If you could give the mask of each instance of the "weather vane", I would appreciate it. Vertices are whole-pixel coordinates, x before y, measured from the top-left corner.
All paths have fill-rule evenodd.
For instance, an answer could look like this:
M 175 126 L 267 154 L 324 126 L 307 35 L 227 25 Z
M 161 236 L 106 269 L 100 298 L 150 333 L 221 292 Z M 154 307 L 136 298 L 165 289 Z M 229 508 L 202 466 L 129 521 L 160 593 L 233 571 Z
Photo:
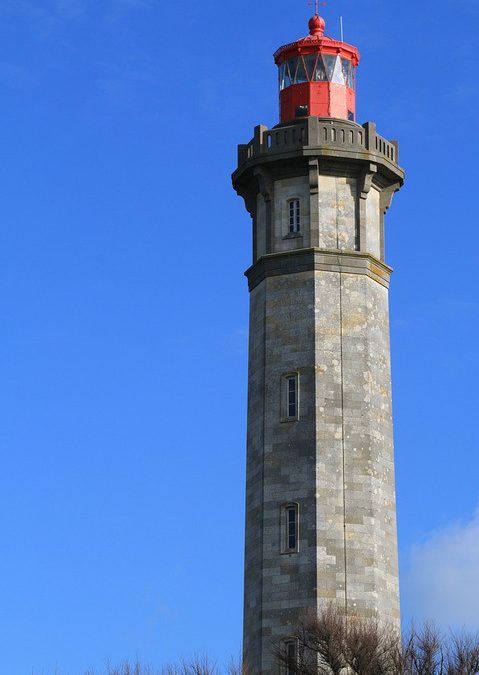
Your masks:
M 319 15 L 319 6 L 326 6 L 327 4 L 327 2 L 321 2 L 318 0 L 308 0 L 308 5 L 310 6 L 314 6 L 315 8 L 315 14 L 318 15 Z

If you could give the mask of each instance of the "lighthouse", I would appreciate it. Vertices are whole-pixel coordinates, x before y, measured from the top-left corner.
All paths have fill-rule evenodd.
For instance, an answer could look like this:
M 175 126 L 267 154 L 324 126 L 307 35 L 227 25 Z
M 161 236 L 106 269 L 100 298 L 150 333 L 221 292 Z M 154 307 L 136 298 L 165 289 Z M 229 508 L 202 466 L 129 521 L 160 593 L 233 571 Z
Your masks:
M 384 218 L 394 194 L 403 185 L 404 175 L 398 160 L 398 144 L 377 134 L 375 123 L 356 123 L 356 71 L 361 57 L 354 46 L 326 37 L 324 20 L 317 14 L 310 19 L 308 36 L 279 48 L 274 55 L 279 77 L 279 122 L 275 127 L 256 126 L 252 141 L 238 146 L 238 166 L 233 175 L 233 186 L 244 202 L 252 220 L 252 264 L 246 273 L 250 293 L 244 617 L 244 660 L 253 675 L 279 672 L 271 647 L 283 642 L 291 659 L 296 657 L 292 629 L 307 611 L 320 612 L 325 605 L 335 603 L 348 617 L 372 618 L 400 626 L 391 390 L 388 293 L 391 271 L 385 259 Z

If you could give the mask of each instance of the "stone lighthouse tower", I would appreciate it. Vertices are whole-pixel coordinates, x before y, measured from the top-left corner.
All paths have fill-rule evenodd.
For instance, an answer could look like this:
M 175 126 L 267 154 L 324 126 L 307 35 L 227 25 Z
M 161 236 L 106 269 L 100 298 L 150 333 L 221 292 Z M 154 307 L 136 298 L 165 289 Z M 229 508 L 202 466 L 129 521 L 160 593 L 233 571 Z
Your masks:
M 316 14 L 309 22 L 310 35 L 280 48 L 273 56 L 279 69 L 280 123 L 271 129 L 257 125 L 252 141 L 238 148 L 238 167 L 233 176 L 234 189 L 243 197 L 253 225 L 253 260 L 248 272 L 250 307 L 245 571 L 244 657 L 253 675 L 277 672 L 270 645 L 283 639 L 293 659 L 295 643 L 287 640 L 292 627 L 306 610 L 319 610 L 329 602 L 337 603 L 348 616 L 373 617 L 399 625 L 399 610 L 388 304 L 388 289 L 391 271 L 384 257 L 384 217 L 394 193 L 402 186 L 404 175 L 398 163 L 398 144 L 379 136 L 374 123 L 356 124 L 355 89 L 359 53 L 355 47 L 324 36 L 324 20 Z

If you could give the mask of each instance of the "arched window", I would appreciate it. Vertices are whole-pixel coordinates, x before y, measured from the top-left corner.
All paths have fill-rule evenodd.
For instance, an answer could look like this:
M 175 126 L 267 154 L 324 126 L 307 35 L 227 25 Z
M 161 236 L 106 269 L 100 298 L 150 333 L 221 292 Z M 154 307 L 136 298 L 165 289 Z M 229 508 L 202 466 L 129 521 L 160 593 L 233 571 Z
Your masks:
M 300 200 L 296 198 L 288 200 L 288 231 L 290 234 L 297 233 L 301 232 L 301 215 Z

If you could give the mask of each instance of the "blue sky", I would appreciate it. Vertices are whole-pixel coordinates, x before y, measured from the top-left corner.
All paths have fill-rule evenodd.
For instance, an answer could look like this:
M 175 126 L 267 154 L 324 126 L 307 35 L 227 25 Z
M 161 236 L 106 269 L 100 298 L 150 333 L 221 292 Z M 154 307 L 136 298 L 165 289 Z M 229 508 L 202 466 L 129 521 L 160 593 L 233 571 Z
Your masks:
M 278 122 L 276 75 L 271 53 L 280 45 L 304 34 L 311 10 L 301 1 L 167 3 L 150 0 L 3 0 L 0 5 L 1 185 L 0 299 L 3 329 L 1 356 L 0 619 L 1 673 L 47 675 L 55 669 L 73 675 L 136 655 L 155 665 L 207 649 L 220 664 L 239 652 L 241 637 L 243 520 L 248 292 L 243 273 L 250 263 L 250 222 L 230 183 L 238 143 L 249 141 L 254 124 Z M 396 270 L 390 290 L 399 532 L 404 620 L 426 617 L 479 629 L 479 603 L 478 321 L 477 138 L 479 5 L 476 0 L 401 2 L 332 0 L 324 11 L 329 35 L 338 36 L 340 14 L 344 17 L 345 39 L 360 47 L 358 119 L 376 121 L 381 135 L 400 140 L 400 159 L 407 171 L 407 186 L 396 196 L 387 218 L 387 260 Z

